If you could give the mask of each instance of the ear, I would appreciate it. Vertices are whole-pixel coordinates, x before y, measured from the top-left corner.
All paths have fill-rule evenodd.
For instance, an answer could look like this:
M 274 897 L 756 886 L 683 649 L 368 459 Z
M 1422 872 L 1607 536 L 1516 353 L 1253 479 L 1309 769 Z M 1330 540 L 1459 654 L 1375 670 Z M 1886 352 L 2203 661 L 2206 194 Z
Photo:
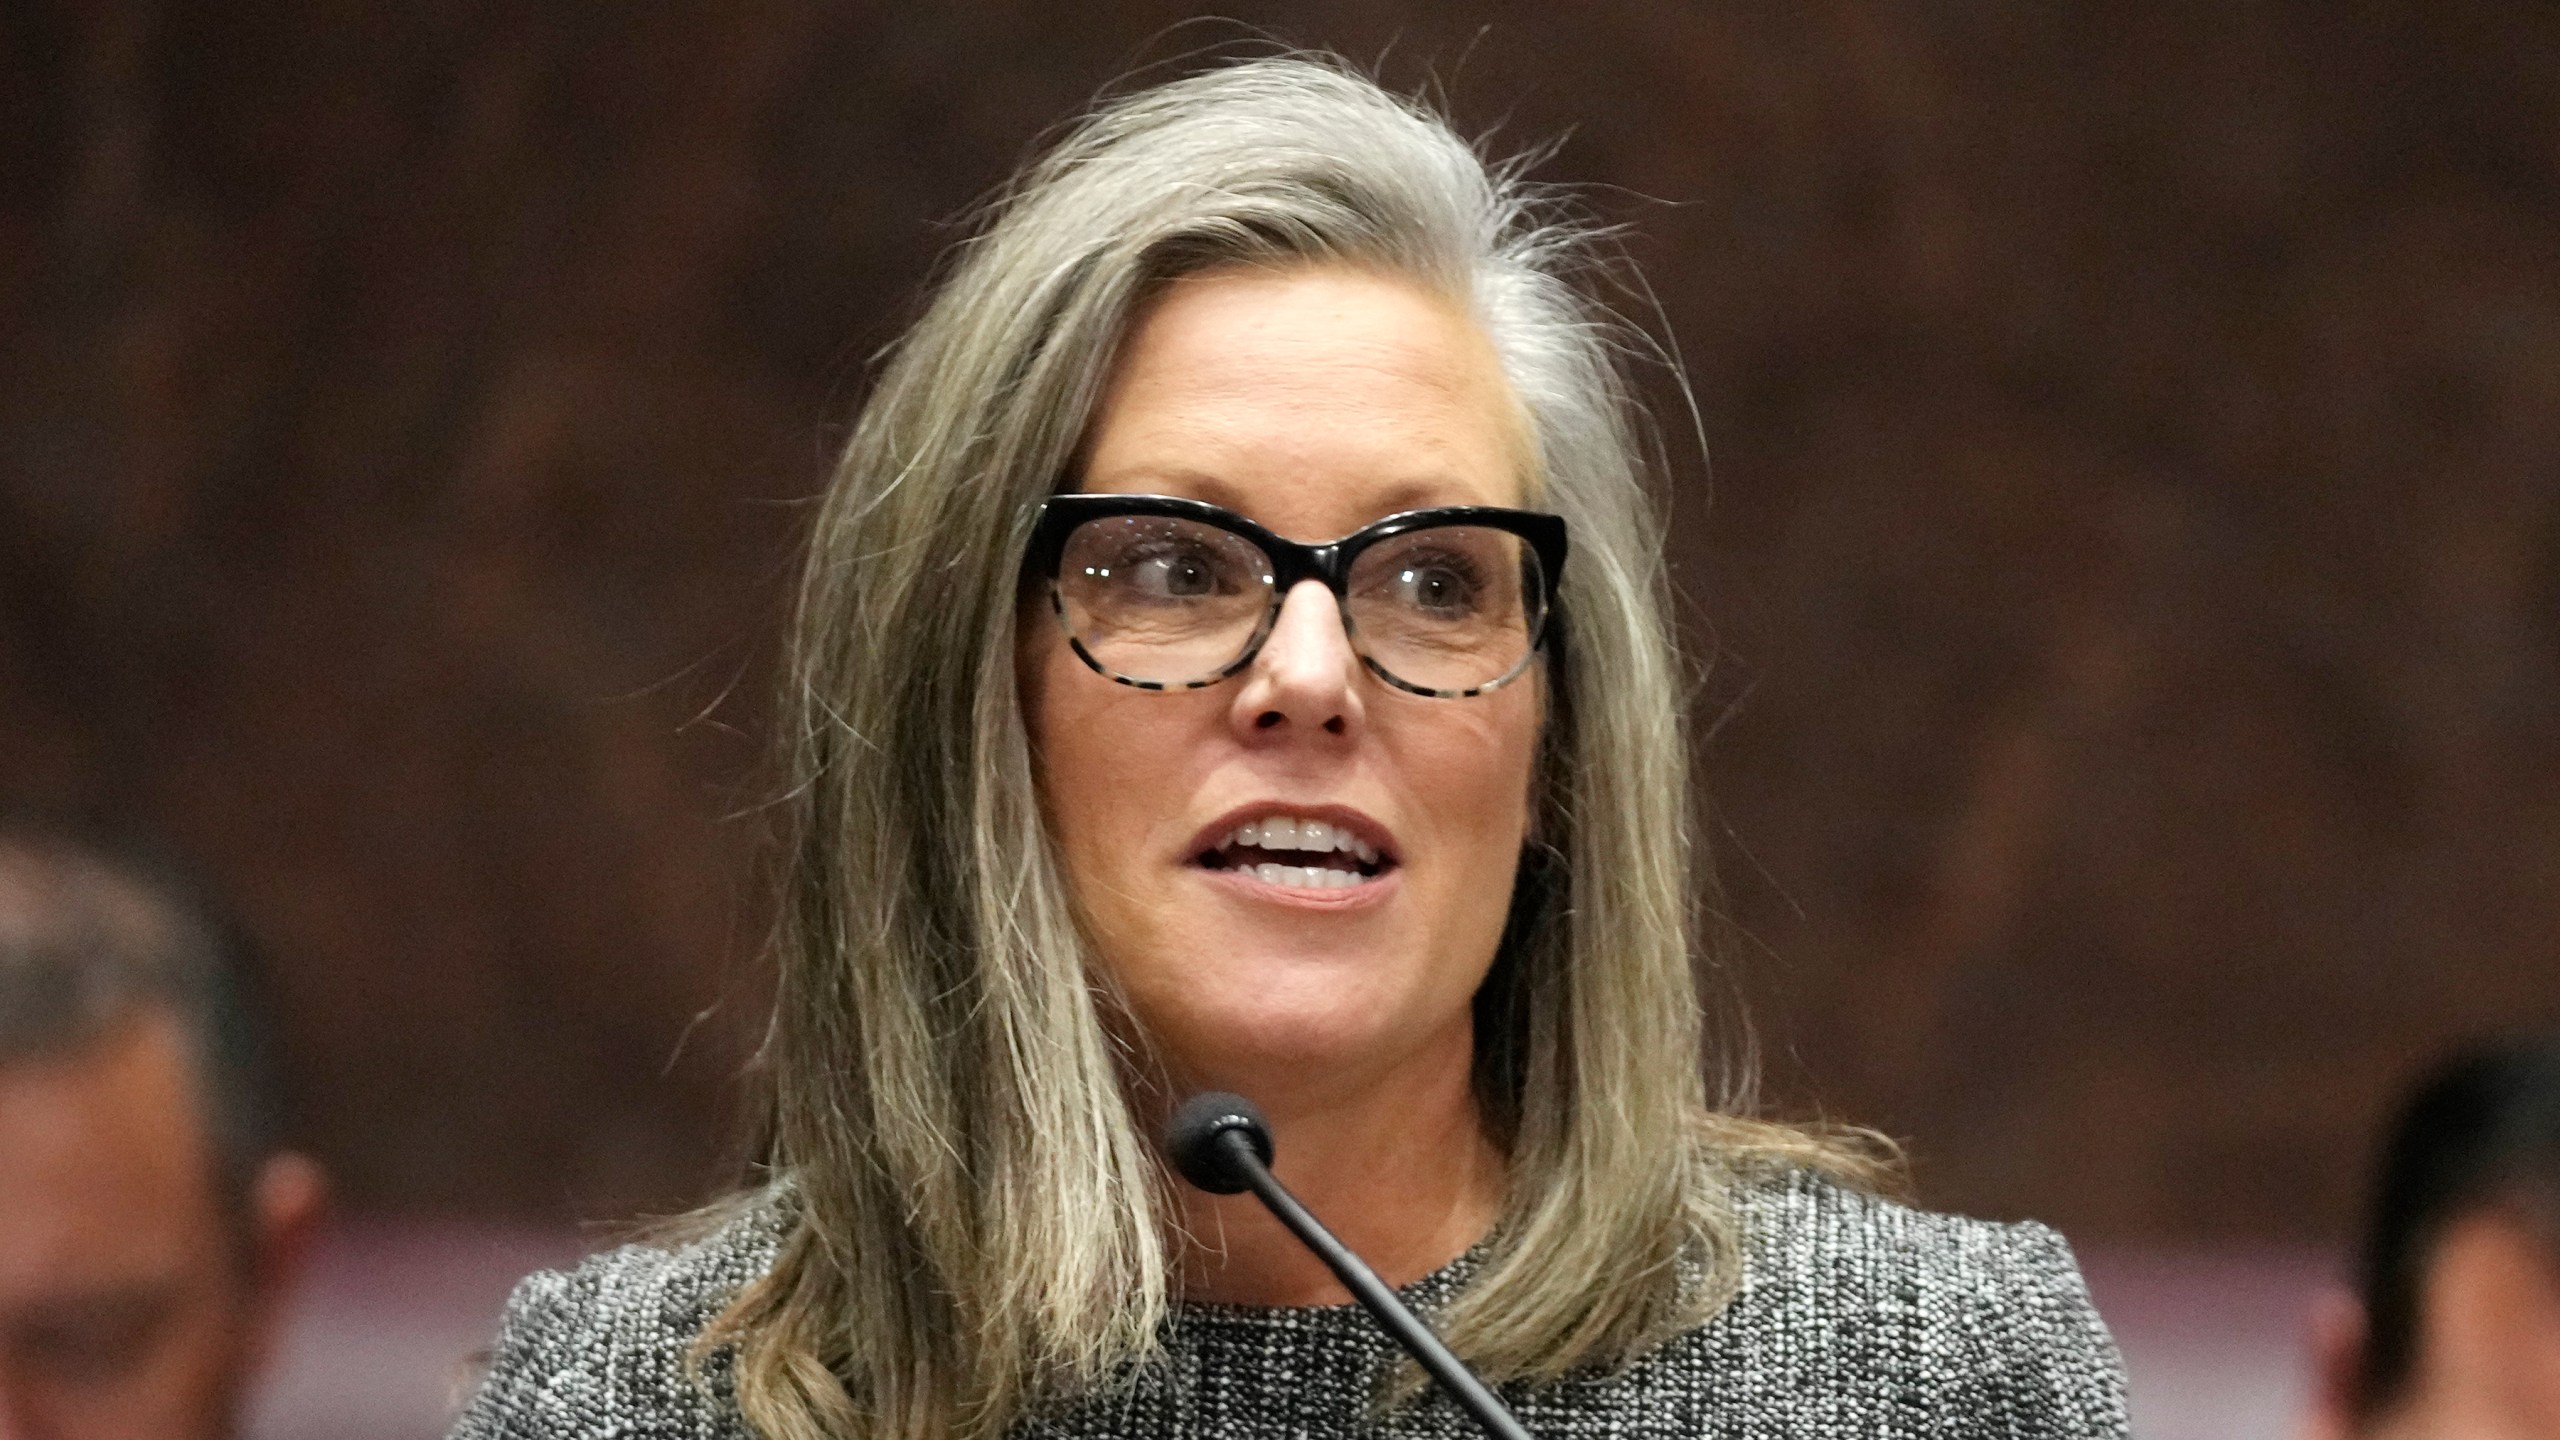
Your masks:
M 2343 1287 L 2332 1286 L 2317 1296 L 2308 1319 L 2308 1359 L 2312 1372 L 2313 1391 L 2299 1440 L 2351 1440 L 2362 1428 L 2359 1401 L 2362 1388 L 2367 1319 L 2361 1300 Z
M 287 1152 L 273 1155 L 261 1165 L 251 1192 L 253 1243 L 250 1306 L 252 1328 L 247 1359 L 253 1368 L 263 1363 L 272 1351 L 291 1301 L 305 1278 L 330 1206 L 326 1173 L 308 1156 Z

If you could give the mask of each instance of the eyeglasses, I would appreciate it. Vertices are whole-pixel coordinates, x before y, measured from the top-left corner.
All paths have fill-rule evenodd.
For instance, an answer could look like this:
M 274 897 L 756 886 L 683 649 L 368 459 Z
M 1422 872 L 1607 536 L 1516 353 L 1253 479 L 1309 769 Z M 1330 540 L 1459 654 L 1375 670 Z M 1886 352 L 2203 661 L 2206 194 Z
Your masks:
M 1076 654 L 1095 671 L 1117 682 L 1152 691 L 1211 686 L 1251 664 L 1271 632 L 1288 593 L 1302 580 L 1317 579 L 1333 591 L 1350 645 L 1367 668 L 1389 684 L 1418 695 L 1459 699 L 1493 690 L 1524 672 L 1542 642 L 1567 548 L 1565 521 L 1553 515 L 1496 507 L 1441 507 L 1390 515 L 1327 545 L 1308 545 L 1284 539 L 1238 514 L 1205 502 L 1155 495 L 1070 494 L 1044 501 L 1026 554 L 1026 575 L 1048 582 L 1051 605 Z

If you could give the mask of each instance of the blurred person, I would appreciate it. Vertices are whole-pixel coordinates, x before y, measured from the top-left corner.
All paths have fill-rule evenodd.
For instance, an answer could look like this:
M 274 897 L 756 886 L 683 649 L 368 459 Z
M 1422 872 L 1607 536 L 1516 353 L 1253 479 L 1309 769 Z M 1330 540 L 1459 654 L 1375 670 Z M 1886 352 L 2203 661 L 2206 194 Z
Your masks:
M 2433 1070 L 2410 1096 L 2387 1139 L 2354 1294 L 2331 1294 L 2315 1316 L 2313 1344 L 2318 1385 L 2306 1440 L 2549 1440 L 2560 1435 L 2560 1037 L 2544 1037 L 2468 1053 Z
M 1686 742 L 1644 446 L 1617 357 L 1635 341 L 1575 285 L 1598 262 L 1555 201 L 1481 159 L 1437 117 L 1330 63 L 1277 57 L 1207 71 L 1105 105 L 1010 186 L 883 370 L 814 521 L 785 686 L 788 827 L 764 1185 L 705 1215 L 693 1233 L 526 1282 L 509 1306 L 490 1375 L 456 1431 L 464 1440 L 1196 1437 L 1471 1434 L 1447 1396 L 1425 1392 L 1338 1279 L 1251 1200 L 1175 1185 L 1150 1137 L 1190 1091 L 1240 1091 L 1270 1116 L 1281 1176 L 1547 1435 L 2124 1436 L 2121 1365 L 2059 1235 L 1920 1212 L 1880 1195 L 1892 1163 L 1844 1135 L 1775 1124 L 1703 1074 Z
M 276 1147 L 240 933 L 159 867 L 35 827 L 0 821 L 0 1440 L 215 1440 L 235 1434 L 244 1394 L 270 1347 L 324 1206 L 324 1180 L 312 1161 Z

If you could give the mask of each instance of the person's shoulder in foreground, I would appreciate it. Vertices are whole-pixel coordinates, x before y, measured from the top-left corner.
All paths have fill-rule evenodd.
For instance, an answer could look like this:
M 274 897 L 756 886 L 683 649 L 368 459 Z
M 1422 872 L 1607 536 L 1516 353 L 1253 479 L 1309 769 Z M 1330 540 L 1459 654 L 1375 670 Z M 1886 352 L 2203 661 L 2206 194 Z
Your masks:
M 1819 1436 L 2124 1437 L 2129 1431 L 2120 1361 L 2062 1237 L 2040 1224 L 1996 1224 L 1921 1211 L 1799 1173 L 1740 1192 L 1748 1257 L 1736 1297 L 1716 1318 L 1620 1370 L 1533 1388 L 1506 1387 L 1532 1433 L 1552 1437 L 1607 1433 L 1735 1437 Z M 455 1440 L 573 1440 L 611 1435 L 743 1440 L 747 1433 L 727 1392 L 725 1361 L 716 1353 L 691 1370 L 685 1359 L 705 1324 L 772 1259 L 784 1203 L 767 1196 L 704 1237 L 678 1247 L 631 1246 L 591 1260 L 574 1272 L 529 1278 L 511 1300 L 490 1375 L 454 1433 Z M 1388 1433 L 1465 1434 L 1453 1413 L 1425 1406 L 1386 1426 Z M 1064 1427 L 1031 1425 L 1038 1433 L 1077 1433 L 1072 1414 Z

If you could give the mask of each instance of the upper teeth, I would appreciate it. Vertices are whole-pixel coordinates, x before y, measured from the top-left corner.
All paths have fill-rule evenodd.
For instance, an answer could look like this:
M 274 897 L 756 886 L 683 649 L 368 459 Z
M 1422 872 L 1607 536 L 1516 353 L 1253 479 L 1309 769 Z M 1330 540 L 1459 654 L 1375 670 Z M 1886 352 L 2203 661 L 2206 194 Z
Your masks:
M 1239 826 L 1226 840 L 1226 846 L 1255 847 L 1268 850 L 1341 851 L 1354 855 L 1364 863 L 1375 863 L 1380 857 L 1376 848 L 1346 829 L 1323 821 L 1284 816 L 1272 817 Z

